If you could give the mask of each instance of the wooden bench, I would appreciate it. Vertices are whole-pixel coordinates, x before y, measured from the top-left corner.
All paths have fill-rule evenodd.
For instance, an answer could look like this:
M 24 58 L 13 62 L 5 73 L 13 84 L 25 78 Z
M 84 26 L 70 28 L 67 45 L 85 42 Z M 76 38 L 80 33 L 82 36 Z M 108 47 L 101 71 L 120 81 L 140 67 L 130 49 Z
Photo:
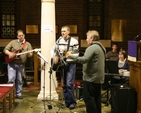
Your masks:
M 4 93 L 0 93 L 0 103 L 2 100 L 2 104 L 4 105 L 2 105 L 3 109 L 3 113 L 6 113 L 6 94 Z
M 14 84 L 0 84 L 0 93 L 4 93 L 6 97 L 8 97 L 9 100 L 9 110 L 12 108 L 12 104 L 15 102 L 15 85 Z M 6 104 L 6 103 L 5 104 Z M 6 105 L 5 105 L 6 106 Z

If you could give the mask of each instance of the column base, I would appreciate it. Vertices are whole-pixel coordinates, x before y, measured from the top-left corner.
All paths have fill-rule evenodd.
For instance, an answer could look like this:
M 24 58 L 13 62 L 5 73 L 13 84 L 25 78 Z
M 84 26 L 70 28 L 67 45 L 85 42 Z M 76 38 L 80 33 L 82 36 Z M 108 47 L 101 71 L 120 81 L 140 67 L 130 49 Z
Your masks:
M 42 99 L 51 100 L 49 99 L 54 100 L 58 100 L 58 95 L 56 91 L 51 92 L 51 95 L 50 92 L 48 92 L 44 94 L 43 93 L 45 92 L 41 91 L 40 92 L 37 98 L 39 100 L 44 100 Z

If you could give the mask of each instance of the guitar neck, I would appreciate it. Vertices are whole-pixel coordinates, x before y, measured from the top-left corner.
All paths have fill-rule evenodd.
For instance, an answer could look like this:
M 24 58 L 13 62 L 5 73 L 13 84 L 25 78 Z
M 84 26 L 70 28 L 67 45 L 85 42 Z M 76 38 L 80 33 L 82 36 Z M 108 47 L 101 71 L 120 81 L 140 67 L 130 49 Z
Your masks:
M 33 49 L 35 50 L 31 50 L 20 53 L 17 53 L 16 56 L 17 56 L 28 53 L 35 51 L 41 51 L 41 49 Z
M 35 51 L 33 50 L 28 50 L 30 51 L 26 51 L 21 53 L 17 53 L 16 56 L 18 56 L 24 54 Z

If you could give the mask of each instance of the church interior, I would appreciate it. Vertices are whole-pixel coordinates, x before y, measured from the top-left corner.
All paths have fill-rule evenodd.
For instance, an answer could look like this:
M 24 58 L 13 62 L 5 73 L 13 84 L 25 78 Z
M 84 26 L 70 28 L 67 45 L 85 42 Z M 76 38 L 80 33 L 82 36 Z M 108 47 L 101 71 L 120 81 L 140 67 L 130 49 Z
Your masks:
M 132 1 L 126 0 L 1 0 L 0 3 L 0 40 L 0 113 L 70 113 L 86 113 L 86 107 L 83 98 L 83 81 L 82 64 L 76 64 L 76 75 L 74 84 L 75 90 L 75 95 L 77 102 L 75 109 L 71 110 L 63 106 L 64 103 L 62 91 L 61 75 L 60 71 L 54 71 L 50 70 L 51 62 L 50 49 L 55 44 L 57 39 L 61 36 L 61 27 L 65 25 L 69 26 L 70 30 L 70 35 L 79 41 L 79 55 L 82 56 L 88 46 L 86 39 L 86 34 L 88 30 L 96 30 L 99 32 L 100 38 L 99 42 L 102 43 L 105 48 L 107 53 L 113 49 L 116 44 L 117 51 L 126 52 L 126 58 L 130 68 L 124 72 L 125 76 L 124 77 L 118 76 L 120 74 L 109 74 L 109 70 L 114 71 L 116 68 L 113 63 L 109 62 L 109 57 L 106 66 L 108 66 L 108 73 L 105 69 L 105 79 L 101 89 L 101 99 L 102 113 L 141 113 L 141 93 L 140 89 L 141 83 L 141 47 L 140 39 L 141 41 L 141 21 L 140 19 L 141 15 L 140 11 L 141 7 L 141 1 L 137 0 Z M 16 31 L 21 28 L 24 32 L 26 41 L 30 42 L 33 48 L 33 57 L 27 59 L 25 70 L 25 74 L 23 76 L 23 91 L 22 89 L 23 99 L 17 99 L 15 96 L 15 85 L 7 84 L 8 80 L 7 64 L 3 50 L 10 41 L 16 39 Z M 117 82 L 117 78 L 127 78 L 126 84 L 122 82 Z M 120 53 L 116 54 L 118 58 Z M 112 76 L 113 83 L 112 84 L 111 77 Z M 116 64 L 118 69 L 119 64 Z M 35 51 L 40 48 L 41 50 Z M 115 80 L 117 84 L 114 84 Z M 4 90 L 4 93 L 1 91 Z

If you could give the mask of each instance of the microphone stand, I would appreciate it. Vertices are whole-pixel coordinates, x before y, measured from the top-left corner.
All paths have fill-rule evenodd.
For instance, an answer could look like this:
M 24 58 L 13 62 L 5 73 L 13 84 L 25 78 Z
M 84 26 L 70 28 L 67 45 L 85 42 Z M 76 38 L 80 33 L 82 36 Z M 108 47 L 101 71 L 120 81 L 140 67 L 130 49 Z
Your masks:
M 63 54 L 65 53 L 61 53 L 60 54 L 59 49 L 55 50 L 58 52 L 60 59 L 61 65 L 64 65 L 62 66 L 66 65 L 67 65 L 67 64 L 64 59 Z M 56 112 L 56 113 L 60 113 L 61 109 L 62 108 L 66 108 L 64 107 L 68 108 L 64 105 L 66 104 L 60 103 L 61 104 L 57 111 Z M 64 69 L 63 68 L 65 67 L 61 67 L 62 79 L 61 83 L 63 84 L 64 82 Z M 62 88 L 62 97 L 63 95 L 62 99 L 63 101 L 64 97 L 63 90 Z M 69 108 L 67 109 L 71 112 L 69 113 L 73 113 Z
M 137 35 L 134 39 L 135 42 L 136 40 L 141 34 L 141 33 Z

